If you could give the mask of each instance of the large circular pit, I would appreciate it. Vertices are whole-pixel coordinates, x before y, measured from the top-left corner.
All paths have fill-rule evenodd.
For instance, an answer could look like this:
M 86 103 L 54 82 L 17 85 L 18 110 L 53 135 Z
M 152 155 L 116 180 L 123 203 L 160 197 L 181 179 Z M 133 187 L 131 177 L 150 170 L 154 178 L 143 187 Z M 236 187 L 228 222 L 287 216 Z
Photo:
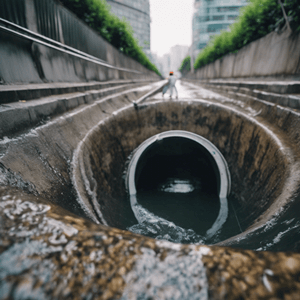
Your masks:
M 77 189 L 79 202 L 89 217 L 103 224 L 128 230 L 139 221 L 139 215 L 135 209 L 137 190 L 148 190 L 162 182 L 163 178 L 169 176 L 165 171 L 176 173 L 176 164 L 183 174 L 187 169 L 189 176 L 201 178 L 205 186 L 214 185 L 220 199 L 216 209 L 217 213 L 215 220 L 205 231 L 208 236 L 220 235 L 216 238 L 205 241 L 209 243 L 220 243 L 255 248 L 261 244 L 259 239 L 254 240 L 249 233 L 258 228 L 277 213 L 290 169 L 290 163 L 287 157 L 288 149 L 263 126 L 253 119 L 234 110 L 202 101 L 182 102 L 163 102 L 159 101 L 134 108 L 121 109 L 115 112 L 113 117 L 107 119 L 91 129 L 75 152 L 73 160 L 73 180 Z M 205 173 L 194 172 L 201 169 L 201 159 L 207 162 Z M 194 155 L 197 148 L 200 160 Z M 176 176 L 179 181 L 188 179 Z M 188 152 L 185 155 L 178 148 Z M 240 236 L 250 236 L 246 240 Z M 230 180 L 232 187 L 230 195 Z M 144 175 L 140 177 L 142 170 Z

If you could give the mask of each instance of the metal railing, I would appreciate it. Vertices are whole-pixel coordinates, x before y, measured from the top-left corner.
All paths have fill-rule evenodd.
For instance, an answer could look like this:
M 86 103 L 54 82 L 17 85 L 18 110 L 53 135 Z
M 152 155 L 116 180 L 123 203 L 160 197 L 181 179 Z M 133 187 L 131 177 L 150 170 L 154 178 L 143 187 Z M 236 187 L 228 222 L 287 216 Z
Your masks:
M 12 35 L 18 36 L 20 38 L 26 39 L 37 43 L 42 45 L 62 52 L 82 59 L 111 69 L 127 72 L 133 73 L 142 74 L 142 72 L 130 69 L 113 66 L 102 60 L 98 58 L 76 49 L 56 41 L 37 33 L 18 25 L 1 18 L 0 19 L 0 30 Z M 14 29 L 7 28 L 9 27 Z

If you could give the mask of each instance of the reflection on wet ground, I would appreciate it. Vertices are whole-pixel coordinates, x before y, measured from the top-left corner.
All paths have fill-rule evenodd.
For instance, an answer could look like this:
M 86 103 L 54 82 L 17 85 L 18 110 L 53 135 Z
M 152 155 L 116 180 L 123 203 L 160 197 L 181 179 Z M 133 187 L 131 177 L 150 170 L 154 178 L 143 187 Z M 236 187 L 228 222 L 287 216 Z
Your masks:
M 250 116 L 255 116 L 260 115 L 261 109 L 256 109 L 246 104 L 245 101 L 234 100 L 212 91 L 191 83 L 179 80 L 175 83 L 178 91 L 178 100 L 174 96 L 170 99 L 168 91 L 163 98 L 162 93 L 158 93 L 153 96 L 147 100 L 148 102 L 162 100 L 168 101 L 195 100 L 199 101 L 204 100 L 209 100 L 210 102 L 214 102 L 220 104 L 226 104 L 226 106 L 236 108 L 242 111 Z
M 221 96 L 221 95 L 206 89 L 200 87 L 186 82 L 182 82 L 181 80 L 177 80 L 176 85 L 176 87 L 178 91 L 178 100 L 189 99 L 216 99 L 220 100 L 225 98 Z M 157 100 L 163 100 L 161 99 L 170 100 L 170 96 L 168 91 L 163 98 L 162 93 L 158 93 L 149 98 L 148 101 Z M 172 100 L 175 101 L 177 100 L 173 94 Z

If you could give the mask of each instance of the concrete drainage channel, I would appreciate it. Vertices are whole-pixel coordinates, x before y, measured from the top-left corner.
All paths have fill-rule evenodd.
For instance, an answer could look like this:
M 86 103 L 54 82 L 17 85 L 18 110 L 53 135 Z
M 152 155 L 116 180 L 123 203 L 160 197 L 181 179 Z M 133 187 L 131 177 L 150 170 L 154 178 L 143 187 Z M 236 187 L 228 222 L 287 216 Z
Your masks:
M 300 254 L 259 252 L 217 246 L 221 245 L 256 250 L 297 250 L 297 197 L 299 182 L 297 159 L 289 142 L 267 128 L 264 123 L 225 105 L 202 100 L 145 102 L 145 97 L 159 91 L 166 82 L 160 82 L 144 88 L 132 89 L 81 105 L 21 134 L 16 129 L 12 138 L 6 137 L 1 140 L 0 176 L 1 188 L 1 214 L 3 251 L 0 255 L 2 266 L 0 292 L 4 297 L 18 299 L 22 292 L 28 299 L 38 295 L 50 299 L 75 298 L 78 294 L 82 298 L 123 299 L 208 299 L 266 299 L 284 294 L 293 297 L 293 292 L 299 292 L 297 279 L 300 269 Z M 160 163 L 173 170 L 174 164 L 165 159 L 163 151 L 174 158 L 178 166 L 188 165 L 192 170 L 169 185 L 159 179 L 168 177 L 169 173 L 161 174 L 156 183 L 165 191 L 183 188 L 193 193 L 202 183 L 218 197 L 209 199 L 214 203 L 209 226 L 204 230 L 212 246 L 192 244 L 188 238 L 203 237 L 187 231 L 188 237 L 179 245 L 137 234 L 141 228 L 135 223 L 145 216 L 145 207 L 135 211 L 136 205 L 147 204 L 139 195 L 153 187 L 148 185 L 151 167 L 156 175 Z M 159 217 L 159 225 L 172 228 L 165 217 Z M 20 267 L 12 270 L 10 262 L 19 263 Z M 290 242 L 279 236 L 283 231 Z M 21 188 L 30 194 L 25 194 L 13 188 Z M 179 228 L 176 235 L 186 234 Z M 195 181 L 191 181 L 191 175 L 197 174 Z M 160 161 L 149 165 L 147 161 Z

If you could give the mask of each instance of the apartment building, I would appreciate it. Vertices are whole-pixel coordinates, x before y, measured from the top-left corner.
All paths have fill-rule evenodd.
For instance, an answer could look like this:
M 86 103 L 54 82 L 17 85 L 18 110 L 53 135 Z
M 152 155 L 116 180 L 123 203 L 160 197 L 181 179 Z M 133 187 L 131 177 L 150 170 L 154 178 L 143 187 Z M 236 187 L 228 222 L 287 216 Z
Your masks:
M 106 0 L 108 4 L 111 8 L 111 12 L 121 19 L 125 17 L 125 19 L 129 22 L 133 29 L 134 37 L 138 40 L 139 44 L 147 54 L 150 52 L 150 9 L 149 0 Z
M 240 9 L 247 4 L 248 0 L 195 0 L 194 5 L 195 13 L 194 11 L 192 28 L 193 34 L 193 42 L 192 46 L 194 57 L 205 47 L 211 38 L 213 36 L 221 32 L 221 30 L 229 30 L 229 27 L 235 20 L 238 17 Z

